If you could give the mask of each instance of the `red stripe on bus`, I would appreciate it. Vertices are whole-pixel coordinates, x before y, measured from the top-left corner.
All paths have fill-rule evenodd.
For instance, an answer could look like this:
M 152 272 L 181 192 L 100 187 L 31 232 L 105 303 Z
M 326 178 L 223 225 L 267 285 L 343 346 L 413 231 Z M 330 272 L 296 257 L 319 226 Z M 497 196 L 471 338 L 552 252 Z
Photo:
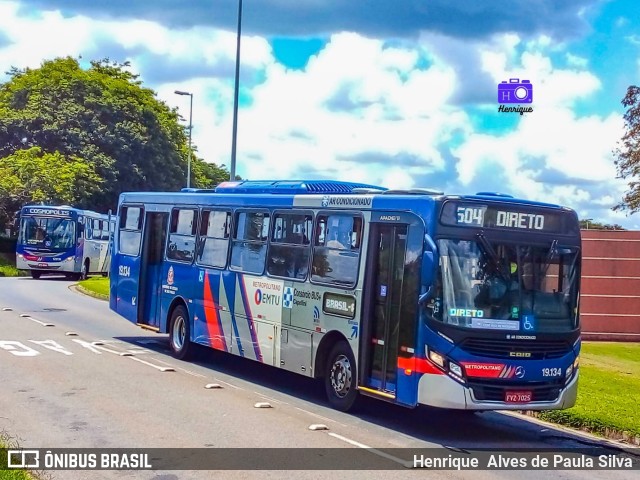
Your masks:
M 216 305 L 212 294 L 209 280 L 209 276 L 205 273 L 204 278 L 204 308 L 207 328 L 212 348 L 220 350 L 227 351 L 226 344 L 225 344 L 217 306 Z
M 397 367 L 403 370 L 410 370 L 418 373 L 437 374 L 441 375 L 445 373 L 430 362 L 428 360 L 414 357 L 407 358 L 405 357 L 398 357 Z

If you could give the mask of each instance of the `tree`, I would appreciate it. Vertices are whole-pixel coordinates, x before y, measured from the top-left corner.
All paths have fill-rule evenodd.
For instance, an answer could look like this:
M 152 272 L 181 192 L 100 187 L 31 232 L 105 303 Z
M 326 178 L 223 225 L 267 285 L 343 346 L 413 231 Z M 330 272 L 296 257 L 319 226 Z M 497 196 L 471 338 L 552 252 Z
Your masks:
M 39 69 L 13 69 L 9 72 L 10 80 L 0 86 L 0 164 L 19 151 L 38 147 L 41 155 L 54 155 L 47 158 L 61 168 L 68 163 L 77 166 L 79 161 L 92 167 L 95 176 L 90 186 L 78 176 L 76 186 L 80 193 L 75 199 L 74 206 L 102 211 L 115 208 L 119 194 L 124 191 L 178 190 L 186 184 L 187 156 L 187 138 L 176 111 L 157 99 L 155 92 L 143 86 L 137 75 L 130 72 L 128 63 L 120 64 L 107 60 L 93 61 L 83 70 L 76 59 L 67 57 L 43 62 Z M 223 169 L 206 163 L 197 157 L 191 160 L 194 173 L 194 187 L 208 187 L 222 177 Z
M 590 218 L 586 219 L 580 220 L 579 224 L 581 229 L 604 230 L 626 230 L 621 225 L 615 224 L 606 224 L 599 222 L 597 222 Z
M 85 160 L 72 156 L 65 158 L 60 152 L 44 153 L 40 147 L 31 148 L 19 150 L 3 159 L 0 164 L 0 220 L 3 224 L 12 217 L 15 211 L 19 210 L 22 205 L 35 202 L 45 202 L 51 204 L 75 204 L 82 203 L 94 192 L 99 189 L 102 181 L 95 172 L 93 166 Z
M 614 152 L 617 158 L 615 161 L 619 178 L 629 179 L 629 189 L 625 194 L 621 202 L 613 208 L 616 210 L 626 210 L 630 213 L 634 213 L 640 210 L 640 87 L 636 86 L 630 86 L 621 104 L 628 109 L 624 115 L 625 128 L 625 132 L 621 140 L 621 145 Z

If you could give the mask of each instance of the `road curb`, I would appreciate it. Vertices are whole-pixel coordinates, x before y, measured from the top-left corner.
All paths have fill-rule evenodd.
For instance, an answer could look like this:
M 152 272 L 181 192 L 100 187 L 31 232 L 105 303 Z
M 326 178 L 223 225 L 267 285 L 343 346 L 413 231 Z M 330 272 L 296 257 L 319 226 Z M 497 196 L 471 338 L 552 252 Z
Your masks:
M 607 427 L 605 427 L 605 432 L 599 434 L 587 428 L 583 428 L 575 427 L 561 423 L 557 423 L 550 420 L 546 420 L 540 417 L 541 412 L 535 411 L 528 411 L 524 414 L 541 421 L 550 423 L 554 425 L 561 425 L 566 428 L 588 434 L 598 438 L 603 438 L 622 445 L 626 445 L 637 448 L 640 444 L 640 436 L 627 434 L 626 432 Z
M 582 438 L 587 443 L 600 445 L 604 444 L 612 448 L 627 451 L 633 450 L 634 455 L 637 455 L 637 445 L 620 441 L 614 438 L 605 437 L 596 435 L 590 432 L 561 424 L 543 420 L 533 415 L 529 412 L 505 411 L 498 411 L 499 413 L 504 414 L 518 418 L 524 418 L 538 425 L 566 432 Z
M 69 287 L 69 289 L 77 291 L 79 293 L 95 298 L 100 300 L 107 301 L 109 300 L 109 296 L 93 292 L 85 288 L 78 284 L 74 284 Z

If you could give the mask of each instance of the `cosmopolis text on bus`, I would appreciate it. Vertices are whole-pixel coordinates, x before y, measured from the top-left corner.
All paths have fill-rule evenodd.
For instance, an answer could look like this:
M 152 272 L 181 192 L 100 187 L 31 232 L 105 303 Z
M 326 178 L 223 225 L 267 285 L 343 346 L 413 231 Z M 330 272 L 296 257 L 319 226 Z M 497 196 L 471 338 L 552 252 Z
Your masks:
M 542 410 L 567 408 L 575 404 L 580 344 L 578 305 L 580 269 L 580 231 L 576 213 L 569 208 L 486 192 L 473 195 L 450 195 L 427 189 L 391 190 L 376 186 L 335 181 L 244 181 L 223 183 L 214 190 L 187 189 L 176 193 L 127 193 L 120 196 L 111 281 L 111 309 L 144 328 L 169 334 L 171 347 L 177 357 L 186 359 L 195 343 L 322 380 L 332 407 L 348 411 L 360 393 L 412 408 L 420 404 L 445 408 L 475 410 L 512 409 Z

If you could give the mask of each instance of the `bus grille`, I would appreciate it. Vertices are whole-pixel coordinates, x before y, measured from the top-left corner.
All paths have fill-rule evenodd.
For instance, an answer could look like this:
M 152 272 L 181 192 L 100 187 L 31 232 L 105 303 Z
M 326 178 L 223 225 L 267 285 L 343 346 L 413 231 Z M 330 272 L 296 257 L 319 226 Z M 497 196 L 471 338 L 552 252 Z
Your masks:
M 524 341 L 500 339 L 472 338 L 468 338 L 462 342 L 461 347 L 464 351 L 474 355 L 495 358 L 526 360 L 535 360 L 559 358 L 572 351 L 570 344 L 564 341 Z
M 505 401 L 505 391 L 532 391 L 532 402 L 547 401 L 556 401 L 560 394 L 561 386 L 558 380 L 551 383 L 544 382 L 513 383 L 497 386 L 494 379 L 492 385 L 481 381 L 467 382 L 472 390 L 475 399 L 481 401 Z

